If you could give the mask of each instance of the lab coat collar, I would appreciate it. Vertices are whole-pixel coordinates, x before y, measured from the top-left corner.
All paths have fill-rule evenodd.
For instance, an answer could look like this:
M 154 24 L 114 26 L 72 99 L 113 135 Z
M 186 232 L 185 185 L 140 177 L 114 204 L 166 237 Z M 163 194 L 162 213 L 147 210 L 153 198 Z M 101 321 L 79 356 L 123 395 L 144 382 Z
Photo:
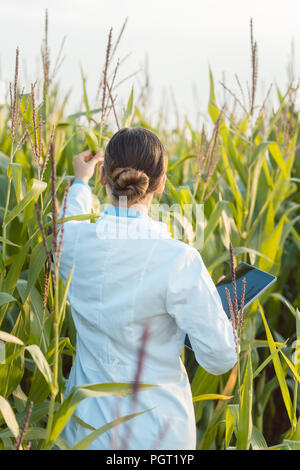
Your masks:
M 99 234 L 103 232 L 103 235 L 110 235 L 114 238 L 118 238 L 117 234 L 121 232 L 130 234 L 129 238 L 170 238 L 172 237 L 165 222 L 157 221 L 151 218 L 148 214 L 128 208 L 120 208 L 116 206 L 107 205 L 104 211 L 97 221 L 98 226 L 97 231 Z
M 131 218 L 144 217 L 148 217 L 147 213 L 133 209 L 129 207 L 116 206 L 109 204 L 108 203 L 105 207 L 104 214 L 107 214 L 120 217 L 127 217 Z

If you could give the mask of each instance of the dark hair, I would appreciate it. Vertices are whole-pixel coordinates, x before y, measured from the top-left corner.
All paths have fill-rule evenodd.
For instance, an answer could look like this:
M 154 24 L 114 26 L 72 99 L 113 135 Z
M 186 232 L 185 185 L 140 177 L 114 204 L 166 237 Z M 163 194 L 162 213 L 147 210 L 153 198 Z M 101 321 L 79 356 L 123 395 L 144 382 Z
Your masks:
M 168 159 L 166 152 L 159 138 L 151 131 L 147 129 L 138 127 L 134 128 L 124 128 L 115 133 L 107 145 L 105 152 L 104 165 L 104 169 L 107 181 L 111 189 L 113 197 L 117 199 L 121 196 L 126 196 L 128 202 L 132 203 L 143 199 L 147 193 L 153 192 L 158 187 L 164 173 L 166 172 Z

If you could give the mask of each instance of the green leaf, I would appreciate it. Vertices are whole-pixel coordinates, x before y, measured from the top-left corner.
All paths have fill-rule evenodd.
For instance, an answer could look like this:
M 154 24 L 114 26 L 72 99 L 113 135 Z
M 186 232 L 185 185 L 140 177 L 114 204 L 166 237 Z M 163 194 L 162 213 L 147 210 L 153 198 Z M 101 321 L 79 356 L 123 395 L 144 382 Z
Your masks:
M 11 302 L 16 301 L 15 297 L 5 292 L 0 292 L 0 306 Z
M 30 345 L 23 348 L 28 351 L 32 357 L 41 373 L 44 377 L 45 379 L 52 389 L 54 388 L 53 376 L 49 365 L 39 346 L 35 345 Z
M 283 444 L 286 444 L 288 446 L 289 450 L 300 450 L 300 441 L 296 441 L 284 439 Z
M 61 321 L 64 319 L 62 317 L 64 309 L 66 304 L 68 292 L 71 280 L 74 270 L 74 266 L 73 266 L 69 274 L 64 287 L 63 292 L 62 299 L 61 297 L 60 304 L 59 314 L 58 318 L 60 322 Z
M 280 348 L 277 349 L 265 359 L 261 365 L 257 368 L 253 374 L 253 379 L 257 377 L 261 372 L 269 363 L 273 358 L 275 354 L 278 354 L 281 349 L 281 348 L 285 347 L 288 340 L 285 340 L 287 341 L 278 347 Z
M 292 230 L 295 223 L 297 223 L 300 219 L 300 215 L 296 216 L 286 224 L 283 227 L 279 246 L 281 249 L 284 245 L 286 239 L 289 234 Z
M 259 430 L 257 427 L 253 426 L 251 440 L 251 446 L 253 450 L 263 450 L 267 448 L 267 444 L 263 435 Z
M 40 292 L 34 286 L 31 288 L 29 301 L 30 301 L 31 316 L 30 329 L 30 335 L 28 339 L 28 344 L 39 344 L 41 348 L 44 353 L 48 350 L 49 342 L 51 339 L 51 318 L 45 319 L 46 311 L 44 311 L 43 300 Z M 17 281 L 17 289 L 20 296 L 23 304 L 27 300 L 26 291 L 28 282 L 22 278 Z
M 24 346 L 24 343 L 20 339 L 15 336 L 4 331 L 0 331 L 0 340 L 6 342 L 17 344 L 23 346 Z
M 20 413 L 26 410 L 27 413 L 26 406 L 28 401 L 28 397 L 27 396 L 23 391 L 20 385 L 19 384 L 13 392 L 13 395 L 14 405 L 18 413 Z M 16 417 L 18 422 L 19 422 L 18 418 L 18 414 Z
M 24 198 L 8 213 L 5 219 L 5 225 L 8 225 L 16 216 L 22 212 L 29 203 L 37 199 L 40 194 L 46 189 L 47 185 L 46 183 L 39 180 L 33 179 L 32 179 L 29 185 L 29 190 L 26 194 Z
M 3 174 L 7 174 L 8 167 L 10 163 L 10 158 L 2 152 L 0 150 L 0 169 L 1 169 Z
M 4 242 L 8 245 L 13 246 L 20 248 L 20 245 L 17 244 L 12 242 L 7 239 L 6 239 L 1 236 L 0 237 L 0 242 L 4 243 L 2 242 Z
M 193 154 L 189 154 L 182 157 L 174 163 L 169 166 L 167 171 L 169 172 L 173 170 L 179 166 L 185 161 L 192 158 L 197 158 L 197 155 Z
M 216 123 L 220 113 L 216 105 L 216 100 L 215 96 L 214 83 L 212 71 L 210 67 L 209 68 L 209 74 L 210 90 L 208 108 L 208 112 L 214 124 Z
M 259 185 L 259 181 L 261 174 L 261 170 L 263 162 L 265 158 L 263 151 L 266 147 L 268 143 L 266 142 L 261 142 L 256 148 L 256 153 L 253 157 L 254 166 L 252 178 L 251 183 L 251 197 L 249 197 L 248 206 L 249 206 L 248 213 L 247 228 L 247 232 L 249 231 L 249 227 L 251 226 L 253 218 L 254 209 L 257 202 L 257 193 Z M 251 173 L 249 169 L 249 178 Z M 248 194 L 249 196 L 249 191 Z
M 96 428 L 90 425 L 77 416 L 75 413 L 73 413 L 72 418 L 73 419 L 78 423 L 85 428 L 90 430 L 92 431 L 96 431 Z
M 4 284 L 6 292 L 12 294 L 14 290 L 22 269 L 24 263 L 29 249 L 31 244 L 35 242 L 35 239 L 38 234 L 37 230 L 24 245 L 23 245 L 14 259 L 14 263 L 12 264 L 5 280 L 5 284 Z M 5 309 L 0 315 L 0 325 L 1 325 L 3 318 L 5 314 Z
M 90 116 L 91 116 L 87 93 L 86 86 L 86 81 L 83 70 L 81 64 L 80 67 L 82 81 L 83 91 L 83 96 L 86 112 L 86 116 L 88 120 L 89 122 L 90 120 Z
M 230 255 L 228 251 L 227 251 L 216 257 L 214 257 L 214 262 L 213 260 L 210 264 L 209 262 L 207 268 L 209 271 L 213 271 L 217 266 L 226 261 L 229 261 L 230 257 Z M 234 257 L 243 253 L 251 253 L 264 258 L 271 262 L 273 261 L 262 253 L 254 249 L 249 248 L 245 247 L 235 247 L 233 251 L 234 251 Z
M 271 142 L 273 143 L 269 144 L 269 150 L 271 154 L 278 166 L 281 170 L 283 175 L 283 177 L 288 178 L 288 175 L 285 162 L 283 157 L 280 151 L 280 149 L 277 142 Z
M 4 397 L 0 396 L 0 411 L 8 427 L 11 431 L 14 437 L 17 438 L 19 434 L 19 426 L 16 419 L 15 415 L 9 403 Z
M 17 203 L 19 203 L 23 199 L 22 186 L 21 187 L 22 171 L 22 166 L 18 163 L 9 163 L 8 169 L 8 173 L 13 180 L 13 182 Z
M 80 402 L 86 398 L 91 397 L 95 397 L 111 395 L 115 395 L 120 397 L 124 397 L 132 393 L 132 383 L 104 383 L 102 384 L 96 384 L 74 387 L 66 399 L 61 405 L 54 416 L 53 424 L 50 436 L 50 441 L 55 441 L 65 426 L 67 422 L 71 417 Z M 156 385 L 141 384 L 139 390 L 145 390 L 157 387 Z
M 290 450 L 290 448 L 287 443 L 283 443 L 285 444 L 278 444 L 274 446 L 268 447 L 264 450 L 272 450 L 270 451 L 279 450 Z
M 296 311 L 289 301 L 282 295 L 278 293 L 272 293 L 271 292 L 270 297 L 277 298 L 281 301 L 282 301 L 282 303 L 286 305 L 286 306 L 295 317 L 296 315 Z
M 275 258 L 278 252 L 281 237 L 284 221 L 284 217 L 282 217 L 272 232 L 265 236 L 262 241 L 260 248 L 260 251 L 273 260 L 270 262 L 264 259 L 260 259 L 258 264 L 258 268 L 265 271 L 269 270 L 275 261 Z
M 70 115 L 66 118 L 69 119 L 77 119 L 77 118 L 82 116 L 86 116 L 88 114 L 84 111 L 80 112 L 78 112 Z M 89 110 L 90 115 L 98 113 L 101 111 L 101 108 L 97 108 L 95 109 Z
M 135 113 L 135 108 L 133 100 L 133 95 L 134 87 L 132 86 L 131 92 L 129 97 L 126 109 L 123 117 L 122 124 L 122 128 L 130 127 L 132 123 Z
M 25 299 L 26 299 L 31 290 L 35 283 L 42 269 L 43 269 L 46 258 L 46 254 L 43 242 L 41 241 L 40 243 L 35 245 L 30 256 L 29 269 L 28 280 L 27 287 L 25 295 Z M 52 234 L 46 238 L 48 247 L 50 252 L 51 249 L 51 245 L 50 245 L 52 238 Z
M 280 350 L 280 352 L 283 357 L 287 363 L 294 376 L 295 379 L 299 382 L 300 382 L 300 377 L 296 369 L 291 361 L 286 357 L 284 353 Z
M 38 425 L 38 424 L 47 414 L 49 410 L 49 402 L 50 401 L 46 400 L 44 402 L 40 403 L 35 403 L 30 417 L 30 423 L 28 424 L 34 425 L 32 424 Z M 16 415 L 17 419 L 19 423 L 23 423 L 26 418 L 27 410 L 28 409 L 24 409 L 24 410 Z M 55 409 L 59 408 L 59 403 L 55 403 Z M 0 434 L 0 439 L 1 437 L 1 432 Z
M 238 426 L 239 412 L 239 405 L 235 404 L 232 404 L 227 406 L 226 413 L 226 421 L 225 440 L 225 444 L 226 450 L 229 446 L 230 442 L 233 432 L 237 433 Z
M 200 395 L 193 397 L 193 402 L 209 400 L 229 400 L 234 397 L 220 394 L 203 394 L 201 395 Z
M 41 440 L 45 440 L 46 438 L 46 429 L 39 426 L 36 426 L 32 427 L 28 427 L 25 432 L 24 439 L 28 441 L 36 440 L 40 441 Z M 66 444 L 64 440 L 60 438 L 56 438 L 58 439 L 53 443 L 55 444 L 61 449 L 65 450 L 69 450 L 69 448 Z M 5 430 L 1 432 L 0 433 L 0 437 L 2 440 L 13 436 L 14 434 L 9 430 Z M 30 421 L 31 423 L 31 418 Z
M 198 448 L 200 450 L 207 450 L 211 449 L 215 439 L 222 416 L 226 408 L 232 405 L 228 405 L 226 401 L 220 400 L 217 405 L 214 409 L 209 421 L 208 425 L 206 426 Z M 237 380 L 237 366 L 235 366 L 230 373 L 224 388 L 222 387 L 222 394 L 227 395 L 227 396 L 233 393 L 234 388 Z M 219 376 L 215 378 L 220 379 Z
M 79 126 L 75 123 L 69 122 L 61 122 L 57 124 L 56 128 L 64 130 L 65 129 L 69 127 L 81 127 Z
M 236 443 L 237 450 L 248 450 L 250 445 L 250 441 L 252 433 L 252 406 L 253 384 L 253 378 L 251 356 L 251 350 L 249 349 L 248 353 L 248 357 L 246 369 L 244 378 L 243 383 L 241 401 L 239 416 L 238 432 L 237 437 L 237 445 Z
M 92 432 L 87 436 L 75 444 L 71 449 L 72 450 L 86 450 L 89 445 L 101 435 L 113 428 L 124 422 L 128 421 L 139 415 L 152 410 L 153 408 L 146 410 L 121 417 L 114 420 L 113 421 L 102 426 L 98 429 Z
M 208 372 L 199 365 L 193 377 L 193 379 L 191 384 L 192 396 L 202 395 L 206 393 L 216 393 L 219 381 L 219 377 L 208 373 Z M 202 411 L 206 403 L 203 401 L 199 401 L 194 403 L 196 422 L 198 422 L 202 415 Z
M 293 424 L 293 408 L 288 387 L 285 378 L 285 374 L 282 367 L 280 360 L 277 354 L 275 354 L 272 359 L 276 375 L 278 380 L 282 395 L 285 405 L 291 424 Z M 259 300 L 258 299 L 258 304 L 264 325 L 270 350 L 272 354 L 276 351 L 276 347 L 269 327 Z
M 237 214 L 236 217 L 236 224 L 239 229 L 241 227 L 243 212 L 243 207 L 244 205 L 240 190 L 235 180 L 234 175 L 231 169 L 229 162 L 228 156 L 225 148 L 221 146 L 221 153 L 224 166 L 225 169 L 226 167 L 225 173 L 227 177 L 230 187 L 234 197 Z
M 296 371 L 300 374 L 300 312 L 298 308 L 296 310 L 296 331 L 297 335 L 296 346 L 294 356 L 294 362 Z
M 90 151 L 94 154 L 95 154 L 98 152 L 99 148 L 99 146 L 97 138 L 93 131 L 89 129 L 84 129 L 84 131 L 87 143 Z
M 221 215 L 223 211 L 228 203 L 228 201 L 222 200 L 218 201 L 213 210 L 210 216 L 207 224 L 204 231 L 204 248 L 210 236 L 213 232 L 219 221 Z
M 256 146 L 251 158 L 251 162 L 252 162 L 256 161 L 261 153 L 268 148 L 269 145 L 273 143 L 272 141 L 262 141 Z

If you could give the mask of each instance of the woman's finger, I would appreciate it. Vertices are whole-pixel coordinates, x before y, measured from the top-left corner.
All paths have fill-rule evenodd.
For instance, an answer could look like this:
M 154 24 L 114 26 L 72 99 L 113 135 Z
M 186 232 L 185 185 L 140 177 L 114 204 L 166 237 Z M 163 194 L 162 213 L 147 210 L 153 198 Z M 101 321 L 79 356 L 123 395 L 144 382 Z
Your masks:
M 95 158 L 97 162 L 103 161 L 104 159 L 104 155 L 102 151 L 100 152 L 99 152 L 94 156 L 94 160 Z
M 104 156 L 103 152 L 98 152 L 97 154 L 93 156 L 93 158 L 88 161 L 89 165 L 93 166 L 100 162 L 103 162 Z
M 96 153 L 95 157 L 96 156 L 102 155 L 100 156 L 104 157 L 104 152 L 101 150 L 100 150 Z
M 74 159 L 83 161 L 87 162 L 87 161 L 91 160 L 91 159 L 93 156 L 92 152 L 90 150 L 86 150 L 88 151 L 85 151 L 77 155 L 76 155 Z

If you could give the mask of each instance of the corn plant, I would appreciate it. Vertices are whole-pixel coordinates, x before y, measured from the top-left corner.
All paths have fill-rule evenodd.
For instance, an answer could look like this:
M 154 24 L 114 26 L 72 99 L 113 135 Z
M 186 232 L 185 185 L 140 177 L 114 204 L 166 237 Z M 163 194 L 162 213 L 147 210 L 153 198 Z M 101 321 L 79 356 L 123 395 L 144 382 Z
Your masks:
M 154 203 L 175 204 L 182 210 L 172 214 L 174 225 L 191 228 L 197 234 L 197 220 L 194 209 L 197 204 L 204 204 L 204 241 L 199 251 L 215 283 L 232 268 L 232 260 L 248 262 L 277 276 L 279 281 L 243 312 L 243 321 L 238 324 L 239 363 L 223 376 L 212 376 L 196 363 L 192 352 L 183 349 L 182 357 L 191 381 L 197 427 L 197 449 L 298 449 L 300 444 L 299 357 L 300 332 L 299 295 L 299 183 L 299 115 L 294 104 L 298 86 L 292 81 L 285 94 L 276 88 L 278 106 L 271 110 L 268 106 L 269 92 L 261 105 L 257 104 L 258 61 L 252 21 L 250 27 L 251 65 L 250 85 L 245 92 L 236 74 L 240 97 L 221 84 L 234 104 L 231 111 L 228 102 L 217 104 L 213 71 L 209 70 L 210 92 L 207 112 L 213 126 L 193 127 L 187 118 L 174 129 L 169 129 L 162 109 L 155 123 L 147 117 L 147 83 L 137 99 L 133 85 L 123 115 L 117 113 L 115 92 L 122 61 L 113 62 L 126 20 L 114 44 L 110 29 L 97 94 L 97 104 L 93 106 L 87 92 L 85 71 L 81 69 L 84 110 L 68 116 L 65 112 L 68 94 L 60 102 L 58 98 L 59 82 L 55 82 L 55 72 L 61 63 L 61 52 L 52 69 L 48 41 L 48 17 L 46 13 L 42 51 L 43 79 L 32 84 L 28 93 L 19 89 L 19 53 L 17 49 L 14 79 L 9 88 L 6 101 L 0 108 L 0 342 L 5 345 L 5 361 L 0 361 L 0 445 L 2 449 L 50 449 L 56 446 L 66 450 L 67 446 L 59 436 L 67 421 L 73 416 L 80 401 L 91 396 L 136 394 L 129 384 L 94 384 L 76 387 L 64 402 L 65 382 L 76 353 L 76 337 L 67 295 L 71 275 L 65 285 L 58 275 L 60 240 L 66 220 L 58 219 L 57 214 L 72 178 L 73 156 L 88 148 L 94 152 L 104 146 L 117 128 L 140 126 L 151 129 L 162 139 L 169 156 L 166 191 Z M 133 413 L 91 431 L 89 436 L 75 445 L 75 449 L 83 449 L 109 429 L 131 419 L 142 411 L 133 409 Z M 99 215 L 100 202 L 107 202 L 107 196 L 96 175 L 91 181 L 93 193 L 93 209 L 91 214 L 76 217 L 95 221 Z M 192 239 L 183 228 L 183 241 L 193 243 Z M 135 381 L 141 389 L 154 385 L 139 384 L 139 373 Z M 189 213 L 184 212 L 185 204 L 193 207 Z

